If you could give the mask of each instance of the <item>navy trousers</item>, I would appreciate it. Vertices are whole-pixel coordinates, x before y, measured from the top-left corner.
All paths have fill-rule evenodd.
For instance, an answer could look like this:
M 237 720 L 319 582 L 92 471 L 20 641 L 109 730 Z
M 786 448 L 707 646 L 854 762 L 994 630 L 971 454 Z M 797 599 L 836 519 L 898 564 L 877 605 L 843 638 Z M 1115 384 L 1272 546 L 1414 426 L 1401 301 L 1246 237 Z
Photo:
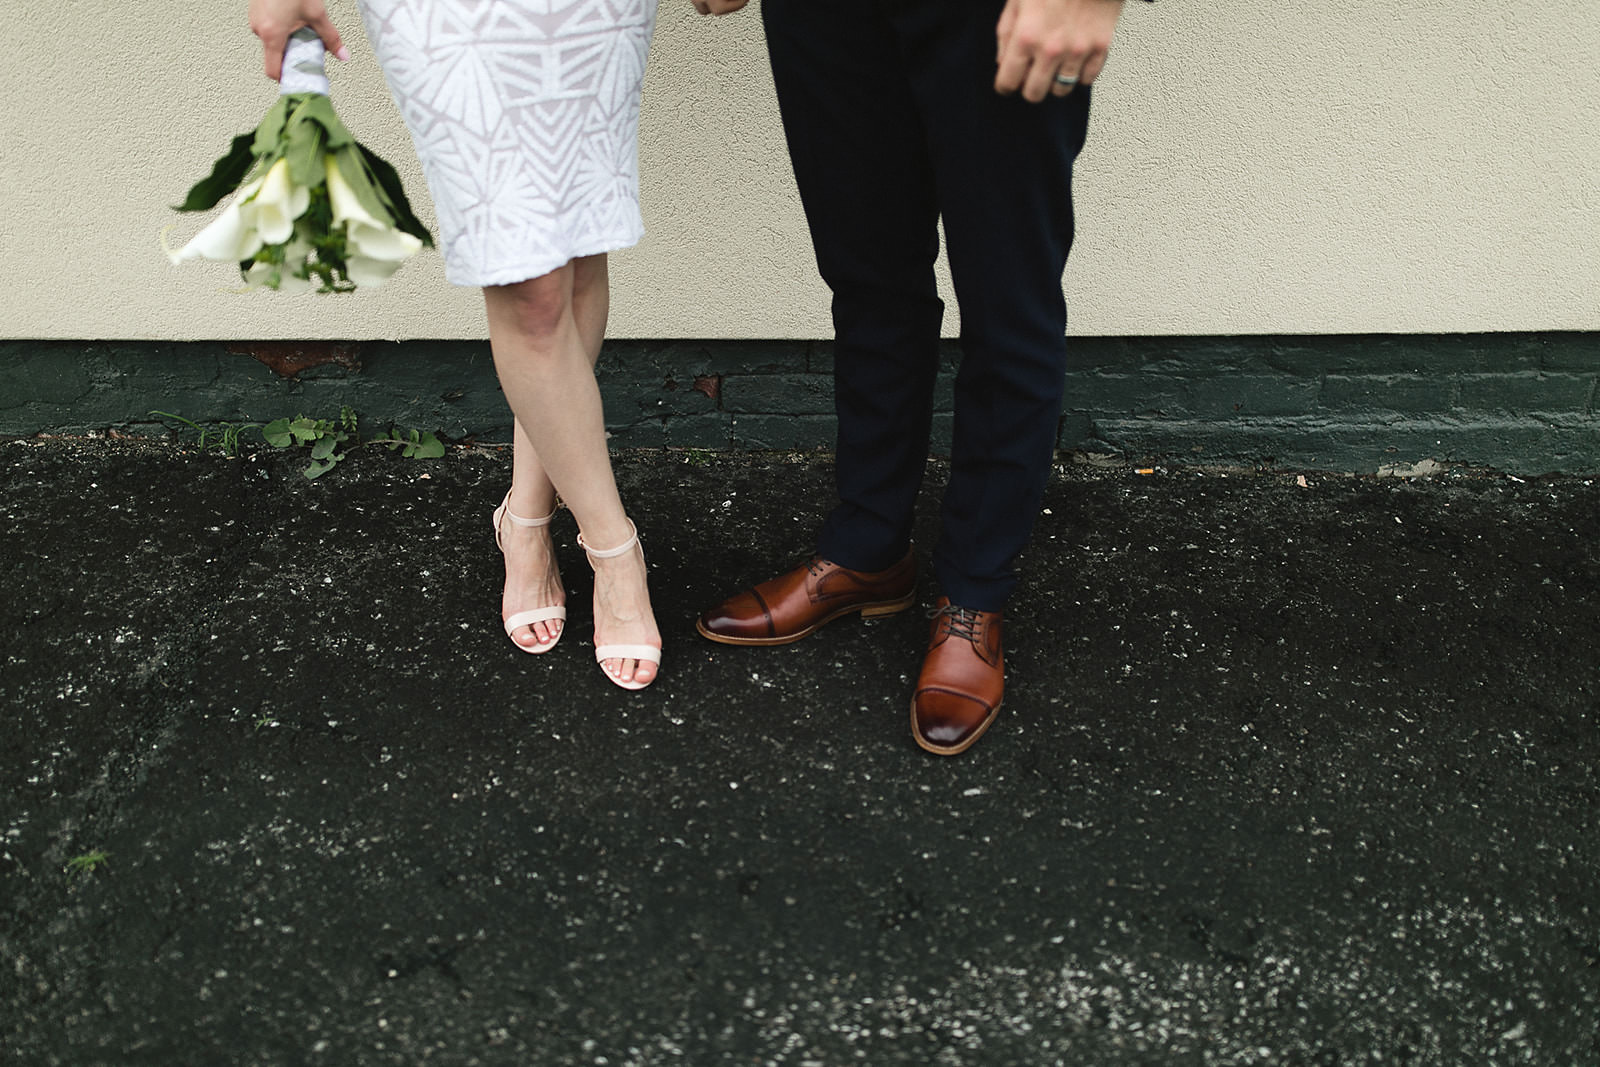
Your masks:
M 906 551 L 928 450 L 943 309 L 933 275 L 941 218 L 962 325 L 950 480 L 943 502 L 933 568 L 940 588 L 956 605 L 1000 611 L 1015 584 L 1015 561 L 1031 531 L 1056 445 L 1065 370 L 1065 306 L 1060 283 L 1073 235 L 1071 168 L 1086 136 L 1089 90 L 1035 104 L 994 93 L 996 26 L 1003 0 L 762 0 L 762 11 L 784 128 L 821 275 L 833 293 L 838 504 L 823 525 L 820 554 L 853 570 L 885 569 Z

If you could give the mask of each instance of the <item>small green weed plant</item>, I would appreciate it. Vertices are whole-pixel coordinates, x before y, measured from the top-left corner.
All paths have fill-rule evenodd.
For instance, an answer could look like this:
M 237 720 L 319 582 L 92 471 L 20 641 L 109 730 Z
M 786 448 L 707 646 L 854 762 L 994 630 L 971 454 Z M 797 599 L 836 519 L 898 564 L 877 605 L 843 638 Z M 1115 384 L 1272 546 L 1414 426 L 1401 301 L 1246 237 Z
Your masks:
M 93 874 L 107 862 L 109 854 L 101 850 L 94 850 L 73 857 L 65 864 L 65 869 L 69 876 L 76 877 L 86 877 Z
M 361 440 L 358 414 L 349 405 L 342 407 L 337 419 L 320 419 L 302 414 L 268 423 L 224 424 L 221 430 L 210 429 L 171 413 L 154 411 L 150 414 L 178 422 L 199 432 L 199 446 L 202 450 L 216 448 L 231 456 L 238 455 L 241 432 L 258 426 L 266 443 L 280 449 L 306 448 L 309 452 L 309 464 L 303 473 L 308 480 L 324 475 L 359 447 L 376 446 L 398 452 L 407 459 L 432 459 L 444 456 L 445 446 L 433 433 L 414 429 L 407 431 L 392 427 L 365 441 Z
M 246 430 L 261 427 L 260 423 L 247 423 L 243 424 L 223 423 L 220 428 L 211 428 L 203 426 L 181 416 L 163 411 L 153 411 L 149 414 L 182 424 L 197 432 L 198 436 L 197 447 L 202 451 L 215 449 L 230 457 L 237 456 L 239 452 L 241 435 Z

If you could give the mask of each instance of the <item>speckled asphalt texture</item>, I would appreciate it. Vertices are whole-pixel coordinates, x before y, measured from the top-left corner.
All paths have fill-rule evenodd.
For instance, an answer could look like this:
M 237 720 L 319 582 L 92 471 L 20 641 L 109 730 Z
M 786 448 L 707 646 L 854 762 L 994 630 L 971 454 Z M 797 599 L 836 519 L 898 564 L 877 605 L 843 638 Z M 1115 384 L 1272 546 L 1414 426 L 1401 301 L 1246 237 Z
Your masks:
M 869 624 L 852 618 L 786 649 L 713 647 L 692 632 L 696 610 L 803 557 L 831 491 L 826 457 L 635 453 L 618 456 L 619 482 L 642 531 L 667 648 L 662 680 L 639 695 L 609 686 L 592 660 L 588 575 L 566 514 L 557 523 L 573 621 L 557 651 L 535 659 L 512 648 L 497 624 L 499 564 L 487 521 L 510 472 L 505 452 L 464 449 L 431 463 L 363 453 L 314 483 L 272 451 L 232 459 L 147 441 L 30 440 L 1 443 L 0 1059 L 9 1064 L 1600 1064 L 1600 483 L 1579 477 L 1530 480 L 1450 469 L 1418 481 L 1272 471 L 1205 471 L 1063 463 L 1051 485 L 1008 625 L 1009 696 L 996 728 L 963 758 L 929 757 L 909 740 L 906 708 L 927 624 L 920 611 Z M 918 536 L 924 561 L 933 542 L 935 464 Z

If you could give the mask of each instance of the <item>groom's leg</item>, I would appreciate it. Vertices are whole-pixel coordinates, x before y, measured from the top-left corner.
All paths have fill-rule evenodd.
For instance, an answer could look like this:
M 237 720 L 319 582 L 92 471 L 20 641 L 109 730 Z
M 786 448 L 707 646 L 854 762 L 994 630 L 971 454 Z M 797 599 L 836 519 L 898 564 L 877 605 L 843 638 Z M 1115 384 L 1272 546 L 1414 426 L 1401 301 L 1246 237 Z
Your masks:
M 938 250 L 937 205 L 926 133 L 893 30 L 874 0 L 762 0 L 763 18 L 786 136 L 821 275 L 833 293 L 836 408 L 839 422 L 836 473 L 840 501 L 823 526 L 818 549 L 825 558 L 854 570 L 880 571 L 906 556 L 914 508 L 928 450 L 932 393 L 937 367 L 942 304 L 937 295 L 933 266 Z
M 934 565 L 940 588 L 955 605 L 982 611 L 1000 611 L 1015 584 L 1014 564 L 1031 531 L 1054 454 L 1060 417 L 1065 366 L 1065 307 L 1060 283 L 1074 231 L 1071 185 L 1072 166 L 1085 138 L 1089 100 L 1087 87 L 1037 104 L 995 94 L 994 26 L 1002 7 L 1000 0 L 926 0 L 901 7 L 896 17 L 930 144 L 953 279 L 961 314 L 963 358 L 956 385 L 951 479 L 944 499 Z

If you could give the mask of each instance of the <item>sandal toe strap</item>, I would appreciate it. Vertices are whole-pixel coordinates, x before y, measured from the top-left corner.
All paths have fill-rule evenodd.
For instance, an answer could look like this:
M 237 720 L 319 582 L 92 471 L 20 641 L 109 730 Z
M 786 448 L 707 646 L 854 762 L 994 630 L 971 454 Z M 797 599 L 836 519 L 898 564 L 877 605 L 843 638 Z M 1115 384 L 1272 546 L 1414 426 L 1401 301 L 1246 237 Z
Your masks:
M 596 661 L 612 659 L 631 659 L 647 661 L 659 665 L 661 661 L 661 649 L 651 645 L 635 644 L 613 644 L 596 647 Z
M 562 606 L 554 606 L 523 611 L 516 613 L 504 620 L 504 626 L 507 634 L 511 635 L 516 629 L 542 621 L 561 620 L 566 620 L 566 609 Z

